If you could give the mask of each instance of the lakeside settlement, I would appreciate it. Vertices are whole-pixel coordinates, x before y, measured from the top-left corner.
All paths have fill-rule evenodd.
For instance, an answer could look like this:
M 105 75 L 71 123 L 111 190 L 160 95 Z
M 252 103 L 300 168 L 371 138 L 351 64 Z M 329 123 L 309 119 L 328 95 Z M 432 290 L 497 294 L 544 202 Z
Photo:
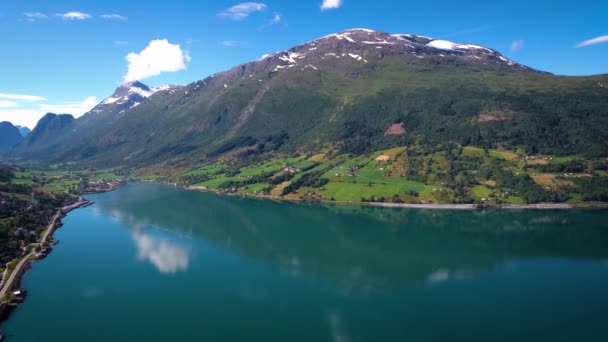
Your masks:
M 89 206 L 95 204 L 80 196 L 70 195 L 56 211 L 37 240 L 21 248 L 21 255 L 7 264 L 4 270 L 0 284 L 0 323 L 9 318 L 11 312 L 20 304 L 24 301 L 28 292 L 20 288 L 20 283 L 24 274 L 31 266 L 31 262 L 43 259 L 52 251 L 53 246 L 59 242 L 53 238 L 53 234 L 58 228 L 62 226 L 62 219 L 70 212 L 76 209 Z M 89 181 L 88 179 L 80 178 L 79 189 L 82 193 L 96 193 L 112 191 L 126 183 L 122 180 L 100 181 Z M 18 228 L 15 233 L 25 236 L 30 236 L 34 233 L 24 228 Z M 4 337 L 0 331 L 0 342 Z

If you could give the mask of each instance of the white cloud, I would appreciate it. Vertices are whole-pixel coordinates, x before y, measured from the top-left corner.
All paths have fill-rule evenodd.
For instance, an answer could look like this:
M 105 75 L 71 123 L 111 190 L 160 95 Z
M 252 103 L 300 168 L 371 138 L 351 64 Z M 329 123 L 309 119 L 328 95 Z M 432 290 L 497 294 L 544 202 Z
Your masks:
M 43 97 L 31 95 L 17 94 L 12 94 L 0 93 L 0 98 L 13 100 L 32 101 L 46 101 L 47 99 Z
M 91 14 L 81 12 L 73 11 L 74 12 L 61 13 L 57 14 L 57 16 L 65 20 L 83 20 L 92 18 Z
M 90 96 L 81 102 L 68 102 L 59 105 L 45 104 L 40 104 L 40 110 L 46 113 L 50 112 L 58 114 L 71 114 L 75 117 L 78 117 L 91 110 L 98 102 L 95 96 Z
M 518 51 L 524 48 L 525 41 L 521 39 L 519 40 L 513 41 L 511 45 L 511 51 Z
M 4 100 L 0 100 L 0 108 L 12 108 L 19 107 L 19 105 L 17 102 Z
M 100 18 L 105 19 L 112 19 L 125 21 L 129 19 L 125 16 L 124 16 L 117 14 L 104 14 L 100 16 Z
M 228 19 L 240 21 L 245 19 L 251 14 L 255 12 L 262 11 L 267 8 L 267 5 L 263 3 L 249 2 L 241 3 L 223 11 L 219 13 L 219 16 Z
M 21 106 L 19 103 L 11 108 L 3 109 L 1 105 L 0 106 L 0 121 L 8 121 L 16 125 L 21 125 L 33 129 L 41 117 L 50 112 L 58 114 L 70 114 L 75 117 L 79 117 L 93 108 L 98 103 L 95 97 L 90 96 L 81 102 L 68 102 L 61 104 L 54 104 L 40 103 L 30 108 L 16 108 Z M 31 97 L 46 100 L 45 98 L 29 96 L 18 95 L 17 96 L 22 98 L 17 99 L 17 101 L 26 99 Z M 11 101 L 0 101 L 0 104 L 3 102 L 13 102 Z
M 161 74 L 163 72 L 174 72 L 187 69 L 186 63 L 190 62 L 190 57 L 186 51 L 183 52 L 179 44 L 170 44 L 166 38 L 161 40 L 152 40 L 147 47 L 138 54 L 133 52 L 127 55 L 125 58 L 129 64 L 128 67 L 128 72 L 124 79 L 125 82 L 129 82 L 143 79 Z
M 46 14 L 38 12 L 24 12 L 23 15 L 24 15 L 26 19 L 25 20 L 30 22 L 34 22 L 34 21 L 43 19 L 47 19 L 48 17 Z
M 342 6 L 343 2 L 342 0 L 323 0 L 323 2 L 321 6 L 321 10 L 336 9 Z
M 604 36 L 600 36 L 581 42 L 574 47 L 579 48 L 608 42 L 608 35 L 602 35 Z
M 0 121 L 6 121 L 10 122 L 15 125 L 19 125 L 28 127 L 31 129 L 33 129 L 38 121 L 44 114 L 40 110 L 32 109 L 14 109 L 4 110 L 0 109 Z

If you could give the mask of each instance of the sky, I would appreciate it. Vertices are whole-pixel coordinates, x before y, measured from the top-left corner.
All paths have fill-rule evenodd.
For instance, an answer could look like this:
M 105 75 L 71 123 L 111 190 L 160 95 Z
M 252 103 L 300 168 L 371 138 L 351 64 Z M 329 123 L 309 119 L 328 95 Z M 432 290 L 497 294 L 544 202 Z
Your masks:
M 496 49 L 508 58 L 533 68 L 561 75 L 608 74 L 608 1 L 586 0 L 571 1 L 563 0 L 513 0 L 508 2 L 439 0 L 435 1 L 379 0 L 261 0 L 254 2 L 215 0 L 211 1 L 37 0 L 0 0 L 0 120 L 33 128 L 40 117 L 48 112 L 82 115 L 96 104 L 112 94 L 116 87 L 127 81 L 140 80 L 151 87 L 169 84 L 187 84 L 242 63 L 258 59 L 264 54 L 286 49 L 328 34 L 353 28 L 366 28 L 393 33 L 412 33 L 460 43 L 472 43 Z

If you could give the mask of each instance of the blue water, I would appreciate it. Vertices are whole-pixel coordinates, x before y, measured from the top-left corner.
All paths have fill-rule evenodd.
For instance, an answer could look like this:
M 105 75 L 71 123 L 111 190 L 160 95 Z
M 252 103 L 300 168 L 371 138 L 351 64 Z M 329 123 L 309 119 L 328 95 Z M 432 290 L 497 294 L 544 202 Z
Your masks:
M 608 341 L 608 211 L 434 211 L 310 205 L 221 197 L 154 184 L 130 184 L 114 192 L 89 196 L 97 204 L 71 212 L 55 235 L 60 242 L 48 258 L 34 264 L 24 279 L 23 286 L 29 293 L 27 300 L 2 327 L 9 341 L 441 341 Z

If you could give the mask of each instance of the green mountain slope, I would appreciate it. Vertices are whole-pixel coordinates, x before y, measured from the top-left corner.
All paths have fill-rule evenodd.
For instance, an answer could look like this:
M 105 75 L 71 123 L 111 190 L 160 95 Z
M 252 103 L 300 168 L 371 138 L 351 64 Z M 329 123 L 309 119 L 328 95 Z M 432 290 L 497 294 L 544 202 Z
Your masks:
M 78 161 L 99 166 L 142 166 L 162 163 L 179 166 L 198 165 L 243 147 L 251 147 L 253 154 L 262 155 L 275 152 L 314 151 L 330 146 L 338 151 L 357 154 L 403 145 L 436 145 L 449 142 L 482 147 L 520 147 L 531 153 L 543 153 L 563 155 L 578 154 L 592 157 L 607 156 L 608 144 L 605 134 L 608 121 L 608 76 L 576 77 L 557 76 L 533 70 L 509 60 L 493 50 L 470 44 L 453 45 L 419 36 L 390 34 L 365 30 L 351 30 L 322 38 L 235 68 L 175 90 L 156 93 L 141 103 L 108 120 L 104 112 L 93 113 L 74 121 L 60 139 L 51 139 L 43 144 L 47 148 L 32 150 L 31 138 L 14 150 L 12 155 L 51 161 Z
M 55 154 L 62 152 L 56 149 L 60 147 L 66 150 L 70 149 L 71 142 L 66 139 L 71 131 L 74 123 L 74 116 L 67 114 L 59 114 L 48 113 L 41 118 L 34 129 L 17 145 L 10 152 L 9 156 L 16 155 L 23 159 L 37 159 L 44 160 L 48 158 L 44 157 L 47 153 Z

